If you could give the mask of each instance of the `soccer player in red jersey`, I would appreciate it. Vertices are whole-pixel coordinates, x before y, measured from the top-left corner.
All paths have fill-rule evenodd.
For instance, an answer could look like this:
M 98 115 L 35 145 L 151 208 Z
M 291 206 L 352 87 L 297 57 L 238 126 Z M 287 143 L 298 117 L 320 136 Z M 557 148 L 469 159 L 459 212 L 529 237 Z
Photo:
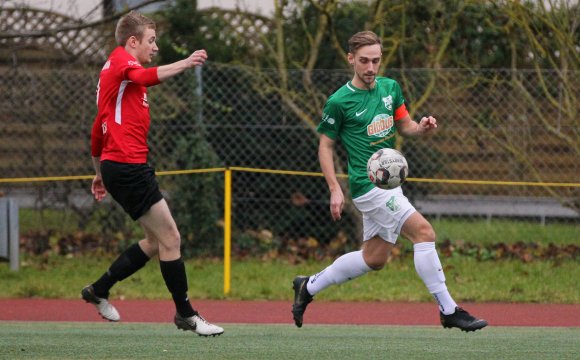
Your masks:
M 136 12 L 132 11 L 118 21 L 115 35 L 118 47 L 113 50 L 101 71 L 97 91 L 98 112 L 93 125 L 91 139 L 92 157 L 96 175 L 92 182 L 92 192 L 96 200 L 100 201 L 109 193 L 144 230 L 145 238 L 126 249 L 97 281 L 83 289 L 81 293 L 84 300 L 95 305 L 101 316 L 109 321 L 120 321 L 120 316 L 114 306 L 108 302 L 109 291 L 115 283 L 130 276 L 144 266 L 151 257 L 158 255 L 162 275 L 176 305 L 175 325 L 180 329 L 193 331 L 202 336 L 213 336 L 223 334 L 223 328 L 209 323 L 193 308 L 187 296 L 187 278 L 180 250 L 180 234 L 166 202 L 160 192 L 154 171 L 147 163 L 147 138 L 150 122 L 147 88 L 194 67 L 203 65 L 208 58 L 205 50 L 194 51 L 189 57 L 171 64 L 156 67 L 144 68 L 157 52 L 155 23 L 150 19 Z

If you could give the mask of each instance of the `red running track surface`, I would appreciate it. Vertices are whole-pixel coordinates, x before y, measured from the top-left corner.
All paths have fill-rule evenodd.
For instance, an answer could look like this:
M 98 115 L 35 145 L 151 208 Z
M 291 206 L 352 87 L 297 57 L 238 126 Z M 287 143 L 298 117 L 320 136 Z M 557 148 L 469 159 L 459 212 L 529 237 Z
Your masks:
M 315 302 L 310 304 L 304 318 L 305 327 L 310 324 L 411 325 L 439 325 L 437 306 L 433 303 L 393 303 L 371 302 Z M 533 304 L 499 303 L 467 303 L 461 305 L 469 312 L 488 321 L 491 326 L 536 326 L 559 327 L 580 327 L 580 304 Z M 209 321 L 216 323 L 273 324 L 293 324 L 290 301 L 240 301 L 192 300 L 193 306 Z M 93 305 L 87 304 L 82 300 L 60 299 L 0 299 L 0 321 L 67 321 L 78 322 L 103 321 L 97 313 Z M 172 322 L 175 309 L 171 300 L 111 300 L 121 315 L 121 322 Z

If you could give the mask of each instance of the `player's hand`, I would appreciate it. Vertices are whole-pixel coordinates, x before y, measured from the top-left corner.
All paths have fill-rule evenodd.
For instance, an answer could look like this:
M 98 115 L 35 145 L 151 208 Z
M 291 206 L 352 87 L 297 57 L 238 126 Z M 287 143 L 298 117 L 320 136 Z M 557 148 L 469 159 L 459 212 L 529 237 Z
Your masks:
M 101 176 L 95 176 L 95 177 L 92 182 L 91 191 L 97 201 L 101 202 L 100 201 L 105 198 L 106 194 L 106 190 L 102 180 Z
M 206 62 L 207 58 L 208 58 L 207 53 L 204 49 L 200 50 L 197 50 L 192 53 L 187 59 L 191 67 L 195 66 L 202 65 Z
M 437 121 L 434 117 L 430 116 L 428 117 L 423 117 L 418 124 L 418 131 L 421 133 L 426 133 L 431 131 L 437 128 Z
M 342 191 L 340 188 L 331 192 L 330 205 L 330 209 L 332 218 L 336 221 L 341 219 L 341 215 L 344 205 L 344 196 Z

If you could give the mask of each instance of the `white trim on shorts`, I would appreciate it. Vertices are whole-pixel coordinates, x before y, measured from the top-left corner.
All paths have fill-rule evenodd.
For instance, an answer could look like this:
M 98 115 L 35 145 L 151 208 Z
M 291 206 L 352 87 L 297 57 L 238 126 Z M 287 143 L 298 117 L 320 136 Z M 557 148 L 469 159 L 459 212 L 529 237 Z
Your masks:
M 353 202 L 357 208 L 363 214 L 363 241 L 367 241 L 377 235 L 386 241 L 395 244 L 402 227 L 405 222 L 416 210 L 403 193 L 401 187 L 389 190 L 387 190 L 375 187 L 370 191 L 363 195 L 354 199 Z

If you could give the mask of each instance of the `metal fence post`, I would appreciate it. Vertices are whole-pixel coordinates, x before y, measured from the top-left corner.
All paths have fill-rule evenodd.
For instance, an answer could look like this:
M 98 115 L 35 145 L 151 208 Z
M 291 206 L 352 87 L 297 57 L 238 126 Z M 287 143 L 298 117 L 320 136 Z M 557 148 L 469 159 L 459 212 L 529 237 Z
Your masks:
M 0 198 L 0 258 L 8 258 L 8 203 L 7 199 Z
M 13 271 L 19 271 L 19 229 L 18 206 L 13 199 L 0 199 L 0 257 L 9 259 L 10 265 L 10 269 Z
M 18 205 L 14 199 L 8 199 L 8 233 L 9 241 L 8 245 L 10 264 L 10 269 L 13 271 L 19 271 L 19 209 Z

